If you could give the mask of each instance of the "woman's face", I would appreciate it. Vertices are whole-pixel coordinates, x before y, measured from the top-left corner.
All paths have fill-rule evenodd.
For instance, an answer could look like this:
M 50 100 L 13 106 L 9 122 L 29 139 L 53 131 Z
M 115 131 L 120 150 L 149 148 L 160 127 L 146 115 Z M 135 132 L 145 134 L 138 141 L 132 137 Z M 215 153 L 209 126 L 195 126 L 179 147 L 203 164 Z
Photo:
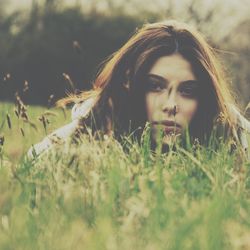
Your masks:
M 168 144 L 175 138 L 183 133 L 188 127 L 198 108 L 198 101 L 197 96 L 198 82 L 192 70 L 191 64 L 179 54 L 178 53 L 161 57 L 153 64 L 146 77 L 146 92 L 145 99 L 147 119 L 152 127 L 152 137 L 155 142 L 160 131 L 163 133 L 163 144 Z

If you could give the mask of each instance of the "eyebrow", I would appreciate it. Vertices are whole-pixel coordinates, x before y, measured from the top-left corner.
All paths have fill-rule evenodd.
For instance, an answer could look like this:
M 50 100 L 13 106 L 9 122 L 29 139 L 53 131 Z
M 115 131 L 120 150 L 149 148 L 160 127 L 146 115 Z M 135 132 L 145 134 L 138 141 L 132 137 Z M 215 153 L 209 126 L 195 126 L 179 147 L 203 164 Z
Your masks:
M 166 83 L 164 84 L 168 84 L 168 80 L 165 78 L 161 76 L 154 74 L 149 73 L 148 75 L 147 73 L 147 77 L 150 78 L 152 78 L 160 81 Z M 198 85 L 198 81 L 194 79 L 190 80 L 181 81 L 180 84 L 191 84 L 196 86 Z

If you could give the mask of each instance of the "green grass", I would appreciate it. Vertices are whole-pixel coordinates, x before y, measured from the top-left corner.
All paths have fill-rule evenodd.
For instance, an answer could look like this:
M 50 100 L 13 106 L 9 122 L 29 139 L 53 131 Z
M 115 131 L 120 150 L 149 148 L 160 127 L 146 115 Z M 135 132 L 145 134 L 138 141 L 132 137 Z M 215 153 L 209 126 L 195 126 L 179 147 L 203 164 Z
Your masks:
M 31 107 L 27 107 L 27 115 L 30 122 L 28 122 L 24 119 L 20 117 L 18 118 L 14 111 L 17 109 L 16 106 L 10 103 L 0 103 L 0 113 L 1 117 L 0 124 L 0 135 L 3 135 L 5 140 L 4 147 L 4 152 L 10 159 L 18 161 L 23 154 L 25 154 L 31 145 L 40 141 L 47 134 L 51 132 L 55 129 L 67 123 L 70 119 L 70 112 L 68 111 L 63 112 L 63 110 L 58 108 L 48 109 L 43 107 L 35 106 Z M 46 131 L 41 120 L 38 119 L 43 115 L 48 119 L 49 123 L 46 123 Z M 8 125 L 7 118 L 7 114 L 9 115 L 11 123 L 11 129 Z M 22 134 L 21 129 L 22 129 L 24 134 Z M 31 126 L 32 123 L 35 126 Z
M 229 145 L 221 144 L 216 153 L 213 149 L 199 147 L 195 150 L 191 147 L 187 149 L 179 148 L 166 154 L 151 153 L 148 147 L 148 137 L 146 132 L 141 146 L 125 137 L 121 144 L 112 139 L 97 141 L 83 135 L 81 144 L 77 146 L 68 144 L 58 147 L 32 162 L 22 157 L 24 149 L 42 137 L 43 127 L 40 127 L 41 134 L 34 133 L 27 143 L 23 138 L 19 160 L 13 162 L 9 155 L 13 156 L 8 148 L 3 150 L 0 171 L 0 249 L 42 249 L 111 249 L 141 249 L 145 250 L 166 249 L 176 250 L 190 249 L 215 250 L 250 249 L 250 163 L 237 153 L 229 154 Z M 5 124 L 2 133 L 6 134 L 6 140 L 11 137 L 13 147 L 16 146 L 13 140 L 17 136 L 14 127 L 18 125 L 13 123 L 12 131 Z M 32 107 L 30 112 L 36 117 L 43 109 Z M 4 110 L 11 110 L 13 107 L 7 105 Z

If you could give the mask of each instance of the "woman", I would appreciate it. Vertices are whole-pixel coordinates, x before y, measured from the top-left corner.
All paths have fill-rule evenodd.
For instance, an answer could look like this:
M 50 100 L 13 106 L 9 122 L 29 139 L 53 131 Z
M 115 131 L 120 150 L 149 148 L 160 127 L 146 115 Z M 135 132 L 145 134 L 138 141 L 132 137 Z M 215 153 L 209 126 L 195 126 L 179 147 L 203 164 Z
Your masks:
M 238 143 L 240 141 L 245 151 L 248 146 L 244 131 L 250 131 L 250 123 L 237 111 L 222 69 L 217 60 L 214 51 L 198 32 L 185 24 L 175 21 L 164 22 L 145 25 L 132 36 L 125 45 L 111 56 L 106 62 L 94 81 L 93 90 L 61 100 L 59 104 L 66 104 L 73 101 L 77 103 L 72 110 L 72 122 L 56 131 L 47 137 L 40 143 L 31 148 L 29 154 L 39 154 L 54 144 L 63 143 L 68 138 L 75 138 L 81 133 L 88 132 L 90 128 L 92 134 L 101 134 L 113 135 L 119 139 L 121 135 L 132 133 L 139 139 L 147 121 L 151 127 L 152 143 L 156 143 L 159 132 L 163 137 L 161 143 L 168 145 L 173 139 L 183 138 L 188 131 L 192 140 L 198 139 L 200 143 L 206 143 L 210 137 L 216 121 L 226 128 L 225 138 L 231 137 Z

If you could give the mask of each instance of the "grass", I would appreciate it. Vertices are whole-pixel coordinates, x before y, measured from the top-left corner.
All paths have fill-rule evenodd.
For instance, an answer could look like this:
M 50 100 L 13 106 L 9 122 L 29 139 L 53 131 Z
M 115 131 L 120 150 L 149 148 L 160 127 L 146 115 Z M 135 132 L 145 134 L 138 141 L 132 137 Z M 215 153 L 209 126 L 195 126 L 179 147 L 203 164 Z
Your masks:
M 29 107 L 24 107 L 28 110 L 24 111 L 28 118 L 28 122 L 25 117 L 17 116 L 15 112 L 18 109 L 17 106 L 10 103 L 0 103 L 0 114 L 2 118 L 0 121 L 0 135 L 4 136 L 4 152 L 6 156 L 11 159 L 17 161 L 25 154 L 32 144 L 39 142 L 40 140 L 55 129 L 67 123 L 70 119 L 70 115 L 69 111 L 65 111 L 64 113 L 62 109 L 49 109 L 42 107 L 37 106 Z M 46 130 L 43 124 L 42 117 L 45 117 L 46 121 Z M 9 125 L 8 123 L 7 115 L 9 117 L 10 123 Z
M 126 137 L 121 144 L 111 138 L 99 141 L 83 136 L 81 144 L 77 146 L 67 143 L 32 161 L 27 160 L 23 155 L 28 147 L 43 136 L 44 127 L 37 120 L 38 132 L 25 127 L 25 137 L 20 139 L 20 146 L 14 139 L 18 137 L 20 123 L 13 121 L 11 131 L 5 123 L 1 132 L 5 134 L 6 142 L 2 156 L 0 171 L 0 249 L 26 249 L 91 249 L 135 249 L 141 250 L 170 249 L 211 250 L 250 249 L 250 162 L 240 157 L 238 153 L 229 154 L 229 145 L 221 144 L 216 152 L 210 148 L 196 147 L 196 151 L 191 145 L 188 149 L 179 148 L 166 154 L 150 153 L 147 132 L 141 146 Z M 30 107 L 30 117 L 38 117 L 44 109 Z M 59 124 L 49 124 L 49 130 L 65 121 L 63 117 L 54 120 Z M 13 106 L 9 104 L 4 104 L 2 110 L 11 113 Z M 11 147 L 18 147 L 19 152 L 14 154 Z M 32 133 L 27 140 L 28 132 Z M 10 158 L 17 155 L 18 159 Z

